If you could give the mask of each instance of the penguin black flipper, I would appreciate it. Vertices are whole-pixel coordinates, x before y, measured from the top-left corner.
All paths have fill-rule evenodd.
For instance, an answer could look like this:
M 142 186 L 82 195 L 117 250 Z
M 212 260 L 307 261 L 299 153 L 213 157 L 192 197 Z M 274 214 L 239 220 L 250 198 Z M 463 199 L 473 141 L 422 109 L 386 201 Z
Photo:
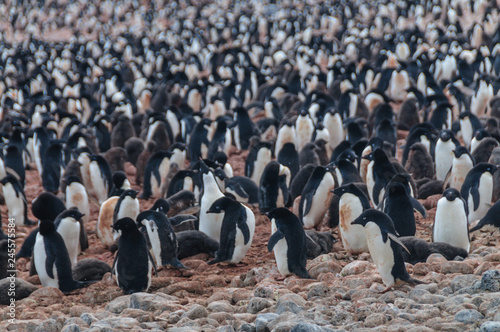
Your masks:
M 479 182 L 480 181 L 476 182 L 475 183 L 470 189 L 470 195 L 472 196 L 473 202 L 474 211 L 478 209 L 480 201 L 479 192 Z M 462 197 L 465 199 L 468 197 L 464 196 Z
M 236 227 L 228 232 L 222 231 L 220 237 L 221 241 L 220 244 L 219 249 L 216 253 L 216 258 L 206 264 L 211 265 L 218 263 L 226 261 L 231 258 L 234 251 L 235 244 L 234 240 L 236 236 Z M 221 229 L 224 230 L 224 224 Z
M 244 244 L 246 245 L 250 239 L 250 231 L 248 226 L 246 222 L 246 212 L 244 207 L 240 207 L 240 214 L 237 220 L 237 226 L 241 231 L 243 235 L 244 239 Z
M 389 238 L 393 241 L 400 245 L 407 253 L 411 255 L 411 254 L 407 247 L 400 241 L 398 237 L 391 233 L 387 233 Z
M 281 232 L 278 230 L 276 230 L 270 238 L 267 246 L 269 252 L 271 252 L 276 244 L 282 239 L 286 236 Z
M 16 256 L 16 259 L 23 258 L 27 258 L 32 256 L 33 251 L 36 240 L 37 235 L 39 231 L 38 227 L 32 231 L 25 239 L 22 245 L 20 250 Z
M 57 255 L 54 248 L 47 242 L 49 241 L 45 241 L 45 245 L 47 252 L 46 256 L 45 267 L 47 274 L 50 278 L 54 279 L 53 269 Z
M 373 189 L 373 196 L 374 204 L 377 205 L 380 203 L 379 200 L 380 194 L 381 192 L 384 188 L 384 184 L 381 180 L 377 179 L 375 182 Z
M 409 197 L 412 204 L 414 210 L 418 212 L 423 218 L 426 218 L 426 210 L 418 200 L 410 196 L 411 197 Z

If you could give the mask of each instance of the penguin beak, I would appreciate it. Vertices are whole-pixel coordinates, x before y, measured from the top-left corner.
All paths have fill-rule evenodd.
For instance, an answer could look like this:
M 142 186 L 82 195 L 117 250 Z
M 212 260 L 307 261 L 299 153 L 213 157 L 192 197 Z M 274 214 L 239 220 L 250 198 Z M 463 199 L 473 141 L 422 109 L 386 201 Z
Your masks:
M 361 220 L 357 219 L 356 219 L 350 223 L 352 224 L 350 225 L 362 225 L 362 224 Z
M 112 224 L 114 225 L 111 225 L 109 226 L 115 230 L 117 230 L 116 225 Z
M 206 213 L 208 214 L 213 213 L 215 212 L 210 211 L 212 210 L 207 210 Z

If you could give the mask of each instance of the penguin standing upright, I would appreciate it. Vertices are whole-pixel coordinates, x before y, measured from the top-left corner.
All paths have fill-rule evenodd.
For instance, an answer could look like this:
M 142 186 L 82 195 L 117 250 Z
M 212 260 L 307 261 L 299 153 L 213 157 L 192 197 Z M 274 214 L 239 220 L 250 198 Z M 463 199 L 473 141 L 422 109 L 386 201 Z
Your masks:
M 251 148 L 249 153 L 245 161 L 245 176 L 249 177 L 252 180 L 257 184 L 259 184 L 263 172 L 268 163 L 272 160 L 271 144 L 268 142 L 259 142 Z
M 131 185 L 129 180 L 128 179 L 126 174 L 122 171 L 116 171 L 112 174 L 113 188 L 113 189 L 110 195 L 111 196 L 119 196 L 126 190 L 131 189 Z
M 139 213 L 140 213 L 140 209 L 139 202 L 136 196 L 138 192 L 132 189 L 124 191 L 120 196 L 118 200 L 114 209 L 113 218 L 113 223 L 120 219 L 127 217 L 135 220 Z
M 116 221 L 112 226 L 115 231 L 119 233 L 120 237 L 118 245 L 118 250 L 115 257 L 112 268 L 112 272 L 116 275 L 117 285 L 127 294 L 131 294 L 137 292 L 147 291 L 151 284 L 151 278 L 152 268 L 157 269 L 154 262 L 149 252 L 146 241 L 143 235 L 139 230 L 135 222 L 130 218 L 123 218 Z
M 336 148 L 340 142 L 342 142 L 345 138 L 344 130 L 341 116 L 336 110 L 330 109 L 332 110 L 327 111 L 323 119 L 323 123 L 324 127 L 328 130 L 329 134 L 329 146 L 331 150 Z M 329 153 L 331 157 L 331 151 Z
M 368 164 L 366 182 L 371 201 L 377 206 L 384 195 L 386 185 L 396 173 L 396 171 L 385 152 L 381 149 L 377 148 L 370 155 L 363 157 L 372 161 Z
M 13 144 L 8 144 L 5 149 L 4 154 L 3 160 L 5 168 L 9 169 L 17 175 L 19 182 L 24 189 L 25 183 L 25 168 L 22 155 L 17 146 Z
M 299 208 L 299 219 L 302 221 L 304 228 L 309 228 L 316 227 L 321 223 L 330 204 L 332 197 L 331 191 L 335 186 L 335 180 L 331 171 L 331 167 L 317 166 L 311 175 L 302 192 Z
M 199 171 L 201 174 L 203 185 L 203 193 L 200 200 L 199 230 L 206 234 L 220 243 L 220 237 L 221 227 L 224 215 L 222 214 L 207 214 L 207 212 L 214 202 L 218 199 L 224 196 L 218 185 L 213 173 L 212 173 L 207 165 L 201 160 Z
M 305 232 L 300 221 L 292 212 L 285 208 L 275 208 L 266 215 L 271 221 L 271 230 L 272 234 L 269 240 L 267 247 L 269 251 L 274 251 L 274 254 L 279 272 L 285 277 L 293 273 L 302 278 L 311 278 L 306 268 L 307 258 L 307 249 Z
M 211 120 L 207 118 L 202 118 L 195 126 L 189 139 L 188 148 L 190 160 L 192 164 L 197 161 L 201 158 L 206 158 L 208 153 L 209 145 L 208 130 L 209 132 Z
M 66 180 L 65 201 L 65 205 L 67 209 L 72 207 L 76 207 L 83 214 L 82 221 L 85 223 L 89 221 L 90 215 L 90 210 L 88 196 L 84 186 L 82 183 L 81 179 L 76 176 L 69 176 Z
M 147 199 L 151 197 L 159 198 L 164 197 L 168 189 L 167 184 L 167 176 L 169 172 L 170 168 L 170 158 L 173 153 L 166 151 L 157 151 L 149 158 L 145 168 L 144 176 L 143 191 L 140 198 Z
M 283 207 L 287 205 L 289 198 L 287 171 L 289 175 L 289 169 L 275 161 L 271 161 L 266 167 L 262 175 L 259 190 L 259 208 L 261 212 L 268 212 L 277 207 Z
M 364 231 L 360 225 L 352 225 L 351 222 L 355 220 L 362 212 L 370 208 L 369 199 L 355 184 L 351 183 L 334 189 L 334 194 L 340 197 L 339 204 L 339 233 L 344 247 L 350 254 L 358 254 L 364 252 L 368 252 L 368 246 L 366 240 L 366 236 Z
M 140 213 L 137 217 L 137 223 L 142 228 L 151 247 L 152 256 L 154 257 L 157 266 L 164 266 L 169 265 L 178 268 L 186 268 L 177 258 L 178 244 L 176 235 L 169 220 L 164 212 L 161 212 L 148 210 Z
M 386 188 L 386 193 L 381 205 L 381 210 L 389 216 L 393 222 L 395 229 L 400 236 L 414 236 L 416 232 L 416 227 L 414 213 L 414 208 L 411 201 L 410 196 L 403 184 L 399 182 L 390 182 Z
M 452 131 L 447 129 L 444 129 L 440 131 L 438 140 L 436 144 L 435 151 L 435 168 L 436 180 L 443 181 L 445 180 L 446 176 L 451 168 L 453 163 L 454 151 L 457 145 L 459 145 Z
M 449 188 L 444 191 L 442 198 L 438 200 L 434 224 L 433 225 L 433 242 L 444 242 L 456 247 L 462 248 L 468 252 L 470 247 L 467 216 L 467 206 L 465 202 L 461 197 L 459 191 L 453 188 Z
M 274 153 L 277 157 L 284 145 L 288 143 L 292 143 L 296 148 L 297 144 L 297 141 L 295 128 L 293 123 L 289 122 L 284 122 L 278 131 L 278 133 L 276 139 Z
M 83 225 L 81 221 L 83 214 L 76 209 L 70 209 L 64 211 L 60 214 L 58 216 L 54 222 L 54 224 L 58 233 L 61 234 L 67 249 L 72 267 L 77 263 L 77 257 L 81 250 L 80 236 Z
M 8 208 L 8 217 L 9 219 L 13 218 L 16 226 L 27 226 L 33 224 L 33 222 L 29 220 L 27 215 L 28 211 L 26 197 L 21 185 L 17 179 L 11 174 L 7 174 L 0 182 L 2 184 L 2 188 L 5 201 Z
M 111 169 L 109 165 L 106 160 L 102 156 L 98 155 L 92 155 L 90 158 L 89 168 L 90 178 L 94 192 L 98 200 L 99 204 L 101 204 L 106 200 L 107 200 L 112 190 L 112 174 Z
M 255 230 L 255 217 L 252 211 L 244 205 L 228 197 L 221 197 L 215 201 L 207 211 L 208 214 L 218 214 L 224 211 L 224 216 L 222 221 L 220 237 L 221 241 L 215 259 L 207 263 L 212 264 L 222 262 L 228 262 L 232 264 L 237 264 L 243 259 L 251 245 Z
M 53 141 L 50 145 L 45 151 L 44 155 L 42 157 L 42 184 L 45 190 L 49 192 L 57 193 L 59 189 L 61 176 L 63 175 L 65 165 L 63 159 L 63 148 L 62 143 L 58 141 Z
M 482 128 L 482 126 L 478 118 L 473 114 L 469 112 L 464 112 L 459 115 L 460 126 L 460 130 L 466 147 L 469 148 L 473 137 L 476 131 Z
M 424 179 L 424 178 L 433 179 L 435 174 L 435 170 L 434 163 L 431 156 L 425 147 L 422 143 L 414 143 L 411 147 L 409 153 L 407 161 L 405 165 L 405 169 L 410 173 L 415 180 Z
M 367 241 L 370 254 L 378 270 L 383 282 L 387 288 L 383 292 L 389 291 L 394 286 L 402 282 L 406 282 L 412 285 L 423 283 L 413 278 L 407 272 L 404 261 L 402 251 L 402 247 L 407 250 L 398 238 L 397 238 L 393 223 L 389 216 L 382 212 L 374 209 L 367 209 L 350 224 L 364 226 Z
M 54 223 L 49 220 L 41 220 L 39 226 L 39 232 L 36 237 L 33 259 L 36 270 L 40 279 L 41 284 L 45 287 L 54 287 L 59 289 L 65 293 L 84 287 L 83 283 L 74 280 L 72 274 L 71 261 L 64 241 L 62 237 L 56 230 Z
M 208 159 L 213 159 L 216 152 L 223 151 L 226 155 L 229 154 L 229 150 L 231 146 L 231 133 L 227 126 L 226 120 L 223 118 L 218 118 L 217 121 L 217 125 L 214 133 L 209 145 L 208 154 Z
M 493 174 L 497 171 L 497 166 L 486 163 L 479 163 L 470 170 L 466 177 L 461 189 L 461 197 L 466 201 L 468 209 L 468 223 L 470 224 L 475 221 L 483 218 L 486 214 L 491 204 L 493 193 Z
M 454 157 L 451 170 L 450 170 L 445 183 L 448 183 L 450 188 L 454 188 L 460 191 L 464 181 L 468 173 L 474 166 L 474 160 L 465 147 L 459 145 L 454 151 Z
M 250 142 L 250 138 L 254 135 L 255 129 L 255 125 L 251 120 L 246 109 L 242 107 L 236 107 L 234 110 L 234 121 L 235 125 L 233 128 L 234 137 L 236 148 L 245 150 L 248 149 Z
M 302 109 L 299 115 L 296 120 L 295 125 L 296 140 L 297 142 L 296 150 L 301 151 L 305 144 L 311 142 L 315 129 L 314 123 L 308 113 L 307 109 Z

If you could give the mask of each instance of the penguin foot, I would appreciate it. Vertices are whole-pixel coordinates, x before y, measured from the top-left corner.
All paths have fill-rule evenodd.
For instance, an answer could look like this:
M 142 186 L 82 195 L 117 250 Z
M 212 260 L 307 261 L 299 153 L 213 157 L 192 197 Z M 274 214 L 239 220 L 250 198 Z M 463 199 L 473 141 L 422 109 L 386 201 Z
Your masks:
M 229 263 L 228 266 L 233 267 L 244 267 L 248 266 L 248 264 L 246 263 L 239 262 L 241 263 Z
M 390 286 L 379 292 L 380 294 L 384 294 L 388 292 L 389 291 L 393 290 L 393 286 Z

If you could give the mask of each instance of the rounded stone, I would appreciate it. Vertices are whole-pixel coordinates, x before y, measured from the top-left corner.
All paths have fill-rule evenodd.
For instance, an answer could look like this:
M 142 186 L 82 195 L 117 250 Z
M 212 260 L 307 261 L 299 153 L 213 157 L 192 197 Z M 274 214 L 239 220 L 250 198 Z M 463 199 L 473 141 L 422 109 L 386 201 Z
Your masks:
M 463 323 L 468 324 L 474 323 L 484 318 L 482 314 L 476 310 L 470 309 L 463 309 L 465 310 L 461 310 L 455 314 L 455 320 Z

